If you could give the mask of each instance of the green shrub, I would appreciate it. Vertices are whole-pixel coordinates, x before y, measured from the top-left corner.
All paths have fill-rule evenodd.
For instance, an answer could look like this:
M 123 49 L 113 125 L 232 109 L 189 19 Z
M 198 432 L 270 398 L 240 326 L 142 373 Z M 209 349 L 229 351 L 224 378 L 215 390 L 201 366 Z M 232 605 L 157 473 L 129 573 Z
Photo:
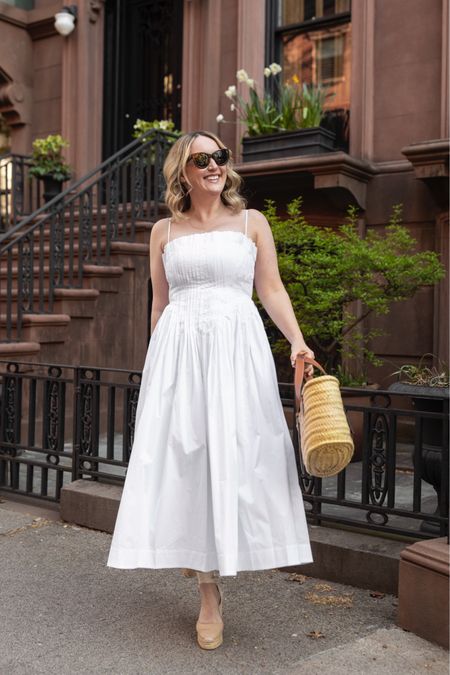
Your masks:
M 393 303 L 412 297 L 421 286 L 432 285 L 444 277 L 445 272 L 437 254 L 431 251 L 416 252 L 417 242 L 401 223 L 402 204 L 394 205 L 388 223 L 382 232 L 369 229 L 364 237 L 359 236 L 357 222 L 357 208 L 349 205 L 345 222 L 336 229 L 314 226 L 308 223 L 301 210 L 302 198 L 298 197 L 287 205 L 287 218 L 280 218 L 277 214 L 275 203 L 267 199 L 264 212 L 271 226 L 277 250 L 280 275 L 291 299 L 296 316 L 306 341 L 329 372 L 341 377 L 341 381 L 347 376 L 342 369 L 342 358 L 362 358 L 375 366 L 382 363 L 369 348 L 370 339 L 383 333 L 379 330 L 363 331 L 361 327 L 363 320 L 371 314 L 388 315 Z M 274 326 L 269 317 L 263 313 L 274 354 L 288 358 L 290 351 L 289 343 Z

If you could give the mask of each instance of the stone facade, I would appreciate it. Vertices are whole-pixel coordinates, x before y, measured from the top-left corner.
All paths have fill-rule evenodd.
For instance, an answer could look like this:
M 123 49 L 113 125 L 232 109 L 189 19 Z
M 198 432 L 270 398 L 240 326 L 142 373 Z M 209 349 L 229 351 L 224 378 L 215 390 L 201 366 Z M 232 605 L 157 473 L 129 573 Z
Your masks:
M 340 223 L 347 204 L 355 200 L 363 209 L 360 228 L 382 228 L 387 222 L 393 203 L 404 203 L 404 221 L 418 241 L 421 249 L 437 250 L 448 267 L 448 198 L 441 182 L 448 180 L 448 36 L 449 0 L 358 0 L 352 3 L 352 43 L 349 151 L 324 160 L 325 165 L 295 165 L 295 161 L 264 168 L 240 164 L 240 125 L 217 125 L 216 114 L 230 110 L 224 91 L 234 81 L 237 68 L 244 68 L 251 74 L 261 73 L 265 63 L 265 0 L 183 0 L 181 125 L 184 130 L 202 128 L 217 132 L 235 154 L 250 189 L 250 206 L 260 206 L 265 195 L 284 200 L 303 193 L 306 213 L 317 224 Z M 47 0 L 36 0 L 31 11 L 0 2 L 0 110 L 10 128 L 11 151 L 29 154 L 33 138 L 51 133 L 60 133 L 71 141 L 67 156 L 78 178 L 102 160 L 102 131 L 106 105 L 103 100 L 104 1 L 79 0 L 76 28 L 66 39 L 54 30 L 53 17 L 64 3 Z M 418 360 L 426 351 L 448 361 L 448 280 L 433 288 L 423 289 L 415 298 L 394 308 L 390 315 L 376 324 L 387 328 L 389 336 L 373 341 L 376 353 L 394 363 Z M 383 371 L 386 375 L 394 369 L 391 365 Z

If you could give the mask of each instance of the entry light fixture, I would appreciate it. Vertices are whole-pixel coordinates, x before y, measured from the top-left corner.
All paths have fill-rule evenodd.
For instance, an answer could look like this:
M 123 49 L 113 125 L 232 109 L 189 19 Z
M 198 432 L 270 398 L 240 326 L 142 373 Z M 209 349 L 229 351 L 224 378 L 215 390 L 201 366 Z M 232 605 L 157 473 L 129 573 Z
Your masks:
M 54 25 L 58 33 L 63 36 L 68 36 L 73 32 L 75 25 L 75 20 L 77 16 L 77 5 L 69 5 L 63 7 L 61 11 L 55 14 L 55 21 Z

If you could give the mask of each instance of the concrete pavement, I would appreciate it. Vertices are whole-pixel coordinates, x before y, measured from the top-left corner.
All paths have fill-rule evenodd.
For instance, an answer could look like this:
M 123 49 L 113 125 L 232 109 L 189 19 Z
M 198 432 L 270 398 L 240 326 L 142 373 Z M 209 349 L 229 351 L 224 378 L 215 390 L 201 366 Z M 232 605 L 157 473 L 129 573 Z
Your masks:
M 57 511 L 37 510 L 3 497 L 0 506 L 1 601 L 0 606 L 0 675 L 69 674 L 147 675 L 156 674 L 297 675 L 323 673 L 334 675 L 448 673 L 448 654 L 440 648 L 396 627 L 396 597 L 377 592 L 274 570 L 253 573 L 247 572 L 223 579 L 225 632 L 224 645 L 212 652 L 205 652 L 196 647 L 195 624 L 198 612 L 198 597 L 195 579 L 187 579 L 177 570 L 118 570 L 105 567 L 112 535 L 62 522 Z

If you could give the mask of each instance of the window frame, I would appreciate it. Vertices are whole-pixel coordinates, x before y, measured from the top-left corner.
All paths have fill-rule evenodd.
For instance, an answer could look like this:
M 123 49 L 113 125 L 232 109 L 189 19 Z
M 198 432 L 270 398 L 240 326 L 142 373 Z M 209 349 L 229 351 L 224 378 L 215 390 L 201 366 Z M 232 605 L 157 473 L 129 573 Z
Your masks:
M 282 36 L 292 34 L 299 34 L 317 29 L 319 30 L 328 27 L 333 28 L 352 23 L 352 2 L 350 2 L 350 10 L 330 16 L 312 19 L 299 23 L 277 27 L 278 0 L 266 0 L 265 45 L 265 65 L 269 65 L 274 62 L 281 64 Z M 350 143 L 349 139 L 350 131 L 350 109 L 344 109 L 337 107 L 329 107 L 319 125 L 336 133 L 336 150 L 341 150 L 345 152 L 349 152 Z M 272 78 L 265 78 L 264 86 L 267 93 L 275 94 Z
M 298 23 L 281 26 L 276 26 L 277 18 L 278 0 L 266 0 L 266 31 L 265 64 L 268 65 L 273 62 L 280 63 L 282 42 L 282 36 L 286 34 L 308 32 L 314 29 L 319 29 L 351 22 L 351 6 L 349 11 L 343 12 L 330 16 L 313 19 Z

